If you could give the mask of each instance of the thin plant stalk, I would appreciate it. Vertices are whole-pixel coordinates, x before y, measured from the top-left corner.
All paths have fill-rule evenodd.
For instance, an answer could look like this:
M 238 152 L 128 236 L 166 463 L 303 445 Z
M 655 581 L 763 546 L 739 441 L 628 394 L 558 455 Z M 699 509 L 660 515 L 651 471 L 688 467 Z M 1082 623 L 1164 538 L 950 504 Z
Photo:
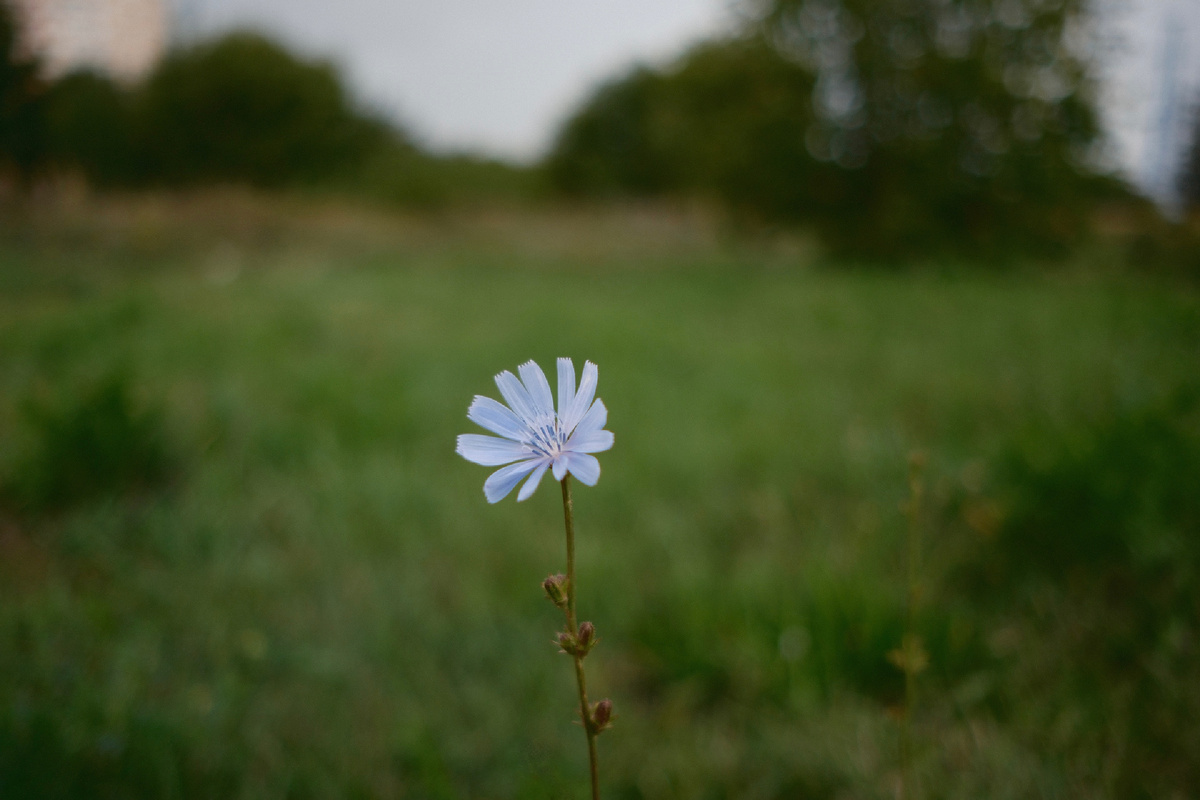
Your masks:
M 916 629 L 917 614 L 922 592 L 920 577 L 922 504 L 924 497 L 923 471 L 925 464 L 925 454 L 916 451 L 910 458 L 909 481 L 909 498 L 905 508 L 908 523 L 907 538 L 907 588 L 906 631 L 898 660 L 905 677 L 905 694 L 902 735 L 903 797 L 909 800 L 919 795 L 913 768 L 912 737 L 912 717 L 916 703 L 916 676 L 926 668 L 928 657 Z
M 565 523 L 567 563 L 566 572 L 566 616 L 567 630 L 572 637 L 578 638 L 576 606 L 575 551 L 573 515 L 573 505 L 570 487 L 571 476 L 568 472 L 561 481 Z M 593 800 L 600 800 L 596 740 L 597 733 L 589 708 L 583 660 L 586 654 L 577 652 L 573 656 L 580 706 L 580 717 L 587 738 L 592 796 Z

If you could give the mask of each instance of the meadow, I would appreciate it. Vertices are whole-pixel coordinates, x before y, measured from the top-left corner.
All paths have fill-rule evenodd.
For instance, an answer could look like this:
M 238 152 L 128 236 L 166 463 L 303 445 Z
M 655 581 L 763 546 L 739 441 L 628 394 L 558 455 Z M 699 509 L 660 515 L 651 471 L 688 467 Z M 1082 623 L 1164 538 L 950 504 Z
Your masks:
M 601 633 L 588 673 L 595 697 L 612 697 L 618 720 L 599 742 L 606 798 L 1181 797 L 1200 794 L 1200 592 L 1200 294 L 1194 285 L 1087 269 L 829 264 L 800 239 L 731 237 L 699 214 L 648 209 L 471 212 L 415 218 L 236 194 L 116 200 L 29 214 L 0 233 L 0 796 L 59 798 L 582 798 L 587 768 L 568 664 L 550 642 L 561 621 L 538 584 L 563 564 L 561 500 L 549 481 L 526 503 L 486 504 L 480 487 L 488 472 L 453 452 L 473 394 L 497 395 L 491 376 L 531 358 L 548 367 L 557 355 L 596 361 L 615 442 L 596 488 L 576 487 L 580 611 Z M 909 697 L 894 652 L 908 633 L 928 657 Z M 923 493 L 911 532 L 905 514 L 914 481 Z

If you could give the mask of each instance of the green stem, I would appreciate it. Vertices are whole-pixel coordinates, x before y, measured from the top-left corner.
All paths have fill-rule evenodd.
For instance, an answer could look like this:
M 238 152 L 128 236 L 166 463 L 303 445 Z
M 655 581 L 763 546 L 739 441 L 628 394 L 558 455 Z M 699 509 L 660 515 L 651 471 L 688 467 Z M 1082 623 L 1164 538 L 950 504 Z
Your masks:
M 917 613 L 921 590 L 919 581 L 921 545 L 921 517 L 924 486 L 922 472 L 924 464 L 923 454 L 915 454 L 911 457 L 909 478 L 910 498 L 907 506 L 908 526 L 906 567 L 908 588 L 905 641 L 902 646 L 906 652 L 905 659 L 905 695 L 904 724 L 902 733 L 903 797 L 908 800 L 917 796 L 912 759 L 912 717 L 916 703 L 916 680 L 917 666 L 914 662 L 917 657 L 916 632 Z
M 570 489 L 570 474 L 568 473 L 561 482 L 564 509 L 567 556 L 567 603 L 566 614 L 568 631 L 573 637 L 577 634 L 574 529 L 573 520 L 573 506 Z M 587 737 L 592 795 L 593 800 L 599 800 L 599 790 L 596 742 L 596 733 L 591 722 L 582 655 L 574 655 L 574 664 L 579 696 L 581 721 Z

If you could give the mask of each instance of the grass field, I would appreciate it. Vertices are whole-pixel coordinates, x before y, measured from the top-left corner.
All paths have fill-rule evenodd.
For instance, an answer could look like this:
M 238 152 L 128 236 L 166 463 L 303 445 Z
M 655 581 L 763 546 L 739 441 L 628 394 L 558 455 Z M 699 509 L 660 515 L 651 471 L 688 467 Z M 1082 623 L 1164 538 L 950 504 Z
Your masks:
M 490 377 L 532 357 L 548 368 L 556 355 L 595 360 L 616 441 L 595 489 L 576 488 L 580 608 L 603 638 L 588 665 L 595 695 L 613 698 L 619 720 L 599 741 L 606 798 L 960 797 L 1186 797 L 1200 792 L 1199 592 L 1200 294 L 1192 287 L 1077 272 L 852 269 L 821 263 L 799 243 L 730 241 L 691 216 L 632 211 L 395 219 L 234 197 L 58 212 L 10 227 L 0 242 L 0 792 L 4 797 L 319 798 L 582 798 L 587 781 L 583 736 L 573 721 L 570 665 L 549 642 L 560 621 L 538 584 L 563 564 L 561 503 L 551 482 L 525 503 L 486 504 L 480 487 L 488 472 L 453 453 L 473 394 L 497 395 Z M 911 453 L 927 454 L 916 581 L 907 578 L 905 502 Z M 907 714 L 903 675 L 887 658 L 909 630 L 930 656 Z

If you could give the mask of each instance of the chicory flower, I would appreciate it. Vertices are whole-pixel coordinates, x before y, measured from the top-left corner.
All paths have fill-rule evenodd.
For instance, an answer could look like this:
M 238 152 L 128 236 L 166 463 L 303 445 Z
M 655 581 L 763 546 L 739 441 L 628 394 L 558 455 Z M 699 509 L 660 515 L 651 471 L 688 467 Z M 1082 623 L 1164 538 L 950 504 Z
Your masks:
M 558 379 L 558 407 L 556 412 L 550 386 L 542 369 L 532 360 L 518 367 L 519 378 L 506 370 L 495 376 L 495 381 L 508 406 L 485 396 L 476 396 L 467 414 L 469 420 L 498 435 L 464 434 L 458 437 L 456 451 L 469 461 L 486 466 L 503 466 L 485 481 L 484 492 L 488 502 L 495 503 L 506 497 L 521 480 L 526 479 L 516 499 L 522 502 L 533 493 L 548 469 L 559 482 L 569 473 L 586 485 L 594 485 L 600 476 L 600 464 L 593 454 L 612 448 L 614 433 L 603 429 L 607 421 L 607 411 L 602 401 L 594 398 L 598 379 L 598 367 L 590 361 L 586 362 L 577 388 L 573 361 L 560 357 L 557 361 Z

